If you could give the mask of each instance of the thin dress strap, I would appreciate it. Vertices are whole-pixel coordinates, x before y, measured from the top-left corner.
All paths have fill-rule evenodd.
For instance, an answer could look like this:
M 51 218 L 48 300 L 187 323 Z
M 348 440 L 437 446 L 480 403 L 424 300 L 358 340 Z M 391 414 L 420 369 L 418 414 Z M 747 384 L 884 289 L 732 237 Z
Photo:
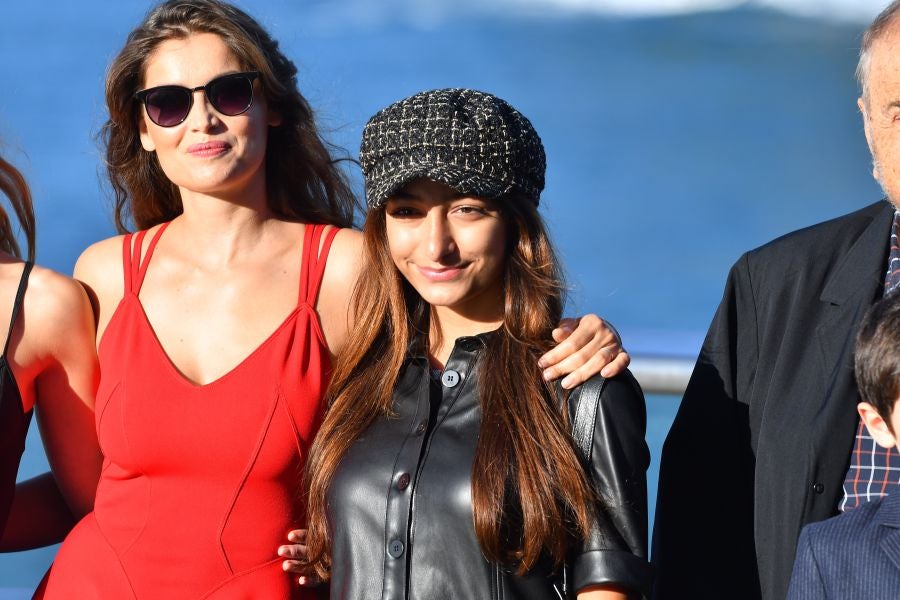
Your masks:
M 309 224 L 306 229 L 304 239 L 304 246 L 301 271 L 299 297 L 299 302 L 314 306 L 315 304 L 331 245 L 335 236 L 340 228 L 332 227 L 327 231 L 320 253 L 319 248 L 322 234 L 328 226 L 321 224 Z
M 145 255 L 141 257 L 143 242 L 148 230 L 143 230 L 135 234 L 133 248 L 131 244 L 131 234 L 127 235 L 124 242 L 124 269 L 126 274 L 125 287 L 126 293 L 139 294 L 151 258 L 155 248 L 159 241 L 162 234 L 171 222 L 166 222 L 161 225 L 152 238 Z
M 6 357 L 14 327 L 23 302 L 25 291 L 27 287 L 28 278 L 33 266 L 32 261 L 26 261 L 20 280 L 15 298 L 9 326 L 8 333 L 3 350 L 2 357 Z

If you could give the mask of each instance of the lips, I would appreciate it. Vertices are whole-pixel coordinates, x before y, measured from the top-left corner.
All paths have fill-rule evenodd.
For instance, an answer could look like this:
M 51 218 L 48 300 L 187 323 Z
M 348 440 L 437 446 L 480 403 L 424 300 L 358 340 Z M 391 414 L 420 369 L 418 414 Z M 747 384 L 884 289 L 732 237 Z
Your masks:
M 187 152 L 191 155 L 201 157 L 210 157 L 220 155 L 226 152 L 230 149 L 230 145 L 228 143 L 220 141 L 210 141 L 201 143 L 193 144 L 187 148 Z
M 426 267 L 417 265 L 419 272 L 428 280 L 436 282 L 450 281 L 457 277 L 463 270 L 464 266 L 446 267 Z

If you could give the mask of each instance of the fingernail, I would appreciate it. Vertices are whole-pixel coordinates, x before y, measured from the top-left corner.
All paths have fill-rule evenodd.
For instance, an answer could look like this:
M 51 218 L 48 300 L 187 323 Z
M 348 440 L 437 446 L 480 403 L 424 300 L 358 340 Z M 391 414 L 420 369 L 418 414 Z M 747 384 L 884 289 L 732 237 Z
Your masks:
M 281 556 L 285 556 L 287 552 L 287 548 L 284 546 L 280 546 L 278 549 L 277 553 Z
M 304 576 L 300 576 L 298 579 L 298 584 L 302 585 L 306 585 L 307 581 L 306 577 Z
M 291 532 L 289 532 L 288 536 L 287 536 L 290 541 L 297 541 L 297 537 L 294 533 L 293 531 Z
M 546 368 L 547 367 L 547 363 L 542 357 L 538 362 L 538 367 L 542 369 Z
M 565 389 L 569 389 L 572 385 L 572 379 L 569 377 L 565 377 L 561 382 L 561 386 Z
M 284 571 L 288 571 L 290 567 L 288 561 L 283 561 L 282 566 L 282 567 Z
M 552 372 L 549 369 L 542 371 L 542 375 L 545 380 L 545 381 L 549 381 L 553 380 Z

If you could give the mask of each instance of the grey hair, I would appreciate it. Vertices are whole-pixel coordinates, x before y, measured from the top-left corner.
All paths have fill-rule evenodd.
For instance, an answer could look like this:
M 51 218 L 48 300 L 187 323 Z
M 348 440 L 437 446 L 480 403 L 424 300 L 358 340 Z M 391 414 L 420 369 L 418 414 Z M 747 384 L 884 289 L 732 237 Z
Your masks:
M 882 36 L 900 13 L 900 0 L 894 0 L 878 15 L 864 32 L 862 36 L 859 59 L 855 73 L 859 86 L 861 95 L 864 102 L 868 103 L 868 74 L 871 57 L 870 50 L 875 41 Z

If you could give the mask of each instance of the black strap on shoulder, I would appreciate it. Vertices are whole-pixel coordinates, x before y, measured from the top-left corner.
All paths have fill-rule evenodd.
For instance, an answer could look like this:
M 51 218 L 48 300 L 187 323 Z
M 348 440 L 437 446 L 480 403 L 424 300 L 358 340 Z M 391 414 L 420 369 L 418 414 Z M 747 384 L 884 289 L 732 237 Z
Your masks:
M 21 308 L 26 288 L 29 275 L 33 266 L 32 261 L 26 262 L 21 276 L 14 303 L 7 336 L 2 355 L 4 357 L 6 356 L 16 321 Z
M 572 435 L 580 458 L 586 467 L 591 463 L 593 439 L 598 404 L 606 379 L 598 376 L 582 384 L 579 389 L 572 424 Z

